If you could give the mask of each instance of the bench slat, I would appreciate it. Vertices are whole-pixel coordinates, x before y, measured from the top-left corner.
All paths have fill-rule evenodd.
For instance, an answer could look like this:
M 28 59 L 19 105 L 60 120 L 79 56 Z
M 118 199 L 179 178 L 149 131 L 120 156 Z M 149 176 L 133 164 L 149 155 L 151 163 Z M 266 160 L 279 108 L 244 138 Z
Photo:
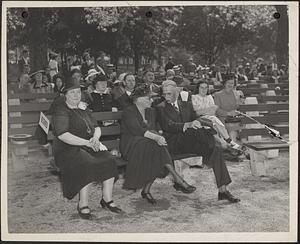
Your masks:
M 266 124 L 264 123 L 272 124 L 276 125 L 274 124 L 285 122 L 289 122 L 289 115 L 287 114 L 268 114 L 264 116 L 252 116 L 252 118 L 260 122 L 261 123 Z M 245 124 L 254 124 L 257 122 L 255 122 L 249 118 L 245 117 L 242 118 L 242 123 Z
M 8 94 L 8 99 L 16 99 L 14 98 L 23 99 L 36 99 L 40 98 L 53 99 L 57 96 L 57 93 L 16 93 L 14 94 Z
M 93 112 L 92 115 L 97 121 L 106 120 L 117 120 L 121 119 L 122 113 L 123 112 L 119 111 L 117 112 Z
M 276 96 L 259 96 L 258 99 L 261 103 L 265 103 L 267 101 L 275 101 L 279 102 L 280 100 L 280 102 L 285 101 L 289 101 L 289 96 L 287 95 L 280 95 Z
M 29 123 L 38 123 L 40 115 L 39 111 L 38 113 L 22 114 L 21 113 L 21 117 L 10 117 L 9 115 L 8 119 L 8 123 L 11 124 L 20 123 L 24 124 Z
M 49 101 L 45 102 L 38 102 L 26 103 L 19 105 L 13 105 L 8 107 L 8 111 L 11 112 L 20 112 L 37 111 L 47 111 L 49 108 L 52 102 L 48 102 Z
M 285 110 L 289 110 L 289 104 L 287 103 L 278 103 L 276 104 L 245 104 L 240 106 L 240 111 L 244 112 L 255 111 L 272 111 Z
M 242 129 L 240 135 L 241 138 L 247 138 L 249 136 L 253 136 L 260 135 L 264 137 L 269 136 L 267 137 L 272 137 L 267 131 L 266 129 L 262 128 L 250 128 L 248 129 Z M 281 135 L 288 134 L 289 132 L 289 127 L 287 126 L 282 126 L 280 127 L 276 127 L 275 129 L 279 131 Z

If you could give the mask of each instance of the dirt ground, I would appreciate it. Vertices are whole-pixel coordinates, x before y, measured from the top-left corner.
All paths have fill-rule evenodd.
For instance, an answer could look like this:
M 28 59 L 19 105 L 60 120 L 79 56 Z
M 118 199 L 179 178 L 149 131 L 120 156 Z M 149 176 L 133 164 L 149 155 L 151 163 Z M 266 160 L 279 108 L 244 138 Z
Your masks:
M 171 178 L 160 179 L 155 182 L 152 189 L 153 196 L 158 200 L 157 206 L 152 206 L 140 197 L 140 191 L 135 192 L 122 189 L 123 179 L 118 180 L 114 189 L 114 200 L 125 212 L 121 214 L 115 214 L 101 208 L 99 204 L 101 197 L 101 185 L 93 185 L 90 194 L 90 206 L 93 216 L 92 220 L 81 220 L 76 212 L 77 198 L 69 201 L 62 197 L 61 187 L 58 176 L 52 174 L 49 169 L 49 160 L 42 151 L 31 153 L 29 159 L 25 164 L 25 170 L 15 170 L 10 160 L 8 162 L 8 228 L 10 233 L 100 233 L 167 232 L 289 232 L 289 165 L 288 152 L 281 152 L 278 158 L 268 160 L 268 177 L 255 177 L 251 175 L 249 160 L 245 160 L 241 162 L 227 162 L 233 182 L 229 187 L 230 191 L 241 198 L 241 203 L 231 204 L 226 201 L 218 201 L 214 176 L 211 169 L 186 169 L 184 173 L 187 182 L 194 184 L 198 189 L 192 194 L 184 194 L 176 191 L 172 186 Z

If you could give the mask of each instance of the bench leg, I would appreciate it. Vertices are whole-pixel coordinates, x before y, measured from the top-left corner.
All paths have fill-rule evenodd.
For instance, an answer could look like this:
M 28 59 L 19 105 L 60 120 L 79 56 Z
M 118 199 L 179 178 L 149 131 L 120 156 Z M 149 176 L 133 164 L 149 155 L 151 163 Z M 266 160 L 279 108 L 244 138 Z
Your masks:
M 266 176 L 266 157 L 264 153 L 253 150 L 250 150 L 250 166 L 251 172 L 253 176 Z
M 12 149 L 12 159 L 13 169 L 16 171 L 21 171 L 25 169 L 26 162 L 28 161 L 28 147 L 27 145 L 17 146 L 15 145 Z

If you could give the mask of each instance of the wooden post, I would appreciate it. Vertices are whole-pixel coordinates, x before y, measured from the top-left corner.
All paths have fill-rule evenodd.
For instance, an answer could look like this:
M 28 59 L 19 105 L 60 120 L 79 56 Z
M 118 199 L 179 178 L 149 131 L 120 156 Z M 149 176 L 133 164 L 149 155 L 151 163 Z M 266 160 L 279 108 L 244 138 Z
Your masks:
M 264 153 L 256 151 L 251 149 L 250 152 L 250 166 L 251 172 L 253 176 L 266 176 L 266 157 L 264 154 Z

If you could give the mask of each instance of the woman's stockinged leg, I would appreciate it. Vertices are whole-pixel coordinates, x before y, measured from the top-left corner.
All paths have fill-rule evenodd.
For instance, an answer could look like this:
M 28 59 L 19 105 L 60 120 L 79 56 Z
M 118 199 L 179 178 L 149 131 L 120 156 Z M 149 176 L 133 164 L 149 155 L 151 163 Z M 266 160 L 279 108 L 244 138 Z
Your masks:
M 102 190 L 103 194 L 103 198 L 105 202 L 109 202 L 113 200 L 112 198 L 112 194 L 113 190 L 114 180 L 115 178 L 113 177 L 107 180 L 103 181 L 103 188 Z M 113 203 L 110 205 L 113 207 L 117 206 Z
M 90 184 L 87 185 L 80 190 L 79 195 L 79 208 L 86 206 L 88 206 L 88 200 L 89 190 Z M 89 213 L 89 209 L 83 209 L 82 212 L 85 213 Z

